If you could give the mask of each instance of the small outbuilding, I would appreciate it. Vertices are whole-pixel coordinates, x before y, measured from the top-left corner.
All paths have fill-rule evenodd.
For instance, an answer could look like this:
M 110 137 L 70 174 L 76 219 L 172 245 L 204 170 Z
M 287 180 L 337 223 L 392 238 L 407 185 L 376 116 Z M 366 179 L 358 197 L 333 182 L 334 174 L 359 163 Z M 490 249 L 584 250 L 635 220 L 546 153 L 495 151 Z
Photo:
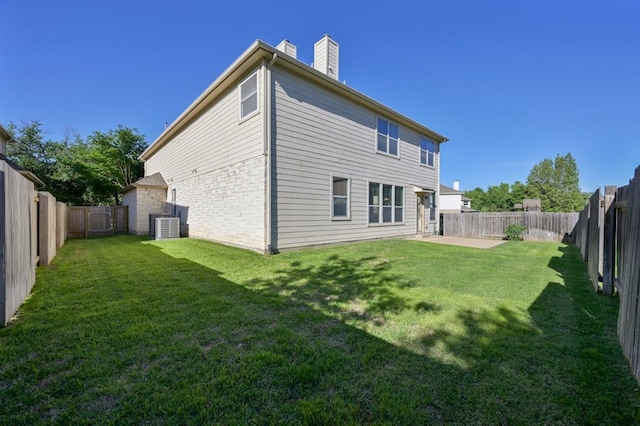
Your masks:
M 129 232 L 140 235 L 149 233 L 149 214 L 163 214 L 167 213 L 167 192 L 168 186 L 160 173 L 156 173 L 143 178 L 121 190 L 123 197 L 123 205 L 128 206 L 128 216 Z

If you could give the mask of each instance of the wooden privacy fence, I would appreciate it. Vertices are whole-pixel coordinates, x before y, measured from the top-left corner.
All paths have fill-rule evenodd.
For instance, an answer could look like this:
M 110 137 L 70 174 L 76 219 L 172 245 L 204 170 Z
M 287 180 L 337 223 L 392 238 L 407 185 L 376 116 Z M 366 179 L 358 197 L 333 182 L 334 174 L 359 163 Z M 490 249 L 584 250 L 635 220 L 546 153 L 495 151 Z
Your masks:
M 42 185 L 41 181 L 36 177 L 5 158 L 0 157 L 0 325 L 7 324 L 28 295 L 35 283 L 37 265 L 46 266 L 55 258 L 58 249 L 63 246 L 66 238 L 64 227 L 57 222 L 60 217 L 65 217 L 66 207 L 63 203 L 57 202 L 54 196 L 46 192 L 38 192 L 38 187 Z
M 128 232 L 128 206 L 69 206 L 67 212 L 67 232 L 68 238 L 84 238 L 124 233 Z
M 504 229 L 511 224 L 523 224 L 527 229 L 524 235 L 524 240 L 535 241 L 569 241 L 578 220 L 579 213 L 518 212 L 501 212 L 497 213 L 443 213 L 443 235 L 448 236 L 479 238 L 501 238 L 505 237 Z
M 576 230 L 576 242 L 580 247 L 583 257 L 588 263 L 589 274 L 595 289 L 609 296 L 617 290 L 620 300 L 620 304 L 617 328 L 619 341 L 636 379 L 640 382 L 640 242 L 640 165 L 629 184 L 623 187 L 607 186 L 603 197 L 597 190 L 591 197 L 590 201 L 583 212 Z

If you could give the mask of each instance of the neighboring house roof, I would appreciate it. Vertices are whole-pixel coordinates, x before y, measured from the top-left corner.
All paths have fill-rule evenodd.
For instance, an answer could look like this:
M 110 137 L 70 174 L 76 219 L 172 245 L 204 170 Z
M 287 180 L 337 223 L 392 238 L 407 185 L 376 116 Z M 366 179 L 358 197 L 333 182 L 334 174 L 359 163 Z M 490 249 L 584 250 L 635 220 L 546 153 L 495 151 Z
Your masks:
M 455 189 L 444 185 L 440 184 L 440 194 L 443 195 L 456 195 L 461 194 L 461 191 Z
M 440 195 L 443 196 L 460 196 L 460 201 L 471 201 L 473 200 L 461 194 L 463 192 L 447 186 L 440 184 Z M 474 212 L 475 210 L 471 208 L 466 206 L 462 203 L 459 210 L 456 208 L 455 210 L 449 209 L 441 210 L 441 212 L 451 212 L 455 211 L 466 212 Z
M 135 188 L 141 187 L 150 188 L 154 188 L 165 189 L 169 188 L 162 176 L 159 172 L 152 175 L 145 177 L 122 189 L 119 192 L 124 194 Z
M 260 40 L 256 40 L 249 48 L 226 69 L 185 111 L 140 155 L 140 159 L 147 160 L 161 147 L 169 141 L 232 87 L 237 84 L 242 77 L 263 61 L 276 61 L 278 65 L 298 74 L 318 85 L 338 93 L 357 103 L 373 110 L 419 133 L 429 137 L 438 142 L 447 142 L 447 138 L 363 94 L 273 47 Z
M 0 160 L 4 160 L 8 165 L 21 174 L 30 181 L 34 183 L 37 189 L 41 189 L 46 186 L 44 182 L 38 178 L 35 174 L 31 172 L 19 165 L 10 160 L 4 155 L 0 153 Z

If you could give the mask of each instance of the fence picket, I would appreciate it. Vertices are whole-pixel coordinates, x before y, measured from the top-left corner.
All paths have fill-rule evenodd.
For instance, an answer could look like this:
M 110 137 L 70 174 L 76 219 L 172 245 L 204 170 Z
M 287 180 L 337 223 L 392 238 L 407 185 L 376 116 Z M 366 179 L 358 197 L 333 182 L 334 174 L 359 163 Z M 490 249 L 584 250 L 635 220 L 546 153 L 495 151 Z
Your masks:
M 617 332 L 620 344 L 635 377 L 640 384 L 640 310 L 640 226 L 640 166 L 638 166 L 628 185 L 615 189 L 615 197 L 611 199 L 606 197 L 613 194 L 614 187 L 607 187 L 605 201 L 601 203 L 599 190 L 593 194 L 588 204 L 580 214 L 580 218 L 576 227 L 576 242 L 580 248 L 584 258 L 588 263 L 589 274 L 593 283 L 596 265 L 603 260 L 599 253 L 606 253 L 603 276 L 605 294 L 611 294 L 613 289 L 609 286 L 614 285 L 620 299 Z
M 520 224 L 528 228 L 523 239 L 533 241 L 566 241 L 570 240 L 579 217 L 578 213 L 521 212 L 520 212 L 500 212 L 496 213 L 446 213 L 442 215 L 443 225 L 443 232 L 445 236 L 452 236 L 476 238 L 505 238 L 504 229 L 511 224 Z
M 128 232 L 128 206 L 69 206 L 67 210 L 67 232 L 68 238 L 76 238 L 102 236 L 107 235 L 124 233 Z

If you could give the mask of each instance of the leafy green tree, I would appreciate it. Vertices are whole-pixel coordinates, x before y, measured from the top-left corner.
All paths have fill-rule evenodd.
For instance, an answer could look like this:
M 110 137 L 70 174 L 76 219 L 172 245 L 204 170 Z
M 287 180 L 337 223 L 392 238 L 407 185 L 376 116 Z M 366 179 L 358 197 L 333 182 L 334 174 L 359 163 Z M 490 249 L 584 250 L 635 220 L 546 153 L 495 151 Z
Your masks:
M 473 190 L 464 192 L 464 195 L 472 200 L 471 205 L 474 210 L 485 212 L 512 211 L 514 203 L 521 203 L 523 197 L 521 197 L 523 183 L 518 182 L 511 186 L 506 183 L 502 183 L 496 186 L 489 186 L 486 191 L 478 187 Z
M 496 212 L 503 211 L 508 211 L 512 210 L 512 204 L 510 204 L 510 188 L 508 183 L 502 183 L 496 186 L 489 186 L 486 192 L 486 204 L 483 208 L 483 211 L 492 211 Z
M 524 199 L 530 198 L 527 185 L 519 181 L 517 181 L 511 185 L 510 192 L 510 200 L 509 205 L 510 203 L 512 209 L 515 204 L 521 204 Z
M 528 192 L 531 198 L 537 198 L 541 199 L 542 207 L 542 211 L 555 212 L 566 212 L 579 211 L 584 207 L 585 199 L 580 190 L 579 183 L 579 175 L 577 165 L 570 152 L 564 156 L 558 154 L 554 160 L 548 158 L 543 160 L 532 168 L 527 179 Z
M 55 160 L 52 154 L 54 150 L 52 146 L 51 142 L 45 142 L 43 133 L 41 123 L 37 121 L 25 123 L 20 127 L 10 122 L 7 128 L 13 139 L 7 146 L 7 157 L 21 166 L 37 175 L 42 180 L 46 183 L 52 169 L 51 165 Z
M 87 149 L 80 158 L 84 166 L 83 170 L 94 197 L 100 204 L 111 200 L 117 204 L 120 204 L 119 190 L 133 183 L 144 175 L 144 164 L 138 157 L 143 152 L 147 145 L 144 135 L 139 134 L 137 130 L 119 125 L 116 130 L 111 130 L 105 133 L 96 131 L 87 138 Z
M 8 129 L 14 141 L 8 144 L 7 156 L 21 166 L 37 175 L 46 185 L 45 190 L 53 194 L 58 200 L 71 204 L 119 204 L 120 200 L 118 191 L 139 179 L 144 173 L 143 164 L 138 158 L 146 146 L 146 138 L 134 129 L 121 126 L 105 133 L 95 132 L 87 138 L 86 142 L 77 134 L 68 135 L 61 141 L 45 140 L 41 122 L 31 121 L 20 126 L 10 123 Z
M 44 189 L 52 194 L 60 201 L 72 204 L 81 204 L 83 200 L 83 195 L 86 190 L 86 185 L 80 177 L 74 167 L 75 159 L 75 144 L 82 140 L 77 135 L 69 136 L 59 142 L 44 139 L 41 123 L 37 121 L 25 122 L 20 127 L 11 122 L 7 128 L 12 135 L 13 141 L 7 145 L 7 155 L 10 159 L 39 177 L 46 185 Z
M 476 187 L 475 189 L 463 192 L 463 195 L 471 199 L 471 208 L 478 211 L 482 211 L 482 207 L 486 204 L 485 203 L 484 199 L 486 195 L 484 190 L 480 187 Z

